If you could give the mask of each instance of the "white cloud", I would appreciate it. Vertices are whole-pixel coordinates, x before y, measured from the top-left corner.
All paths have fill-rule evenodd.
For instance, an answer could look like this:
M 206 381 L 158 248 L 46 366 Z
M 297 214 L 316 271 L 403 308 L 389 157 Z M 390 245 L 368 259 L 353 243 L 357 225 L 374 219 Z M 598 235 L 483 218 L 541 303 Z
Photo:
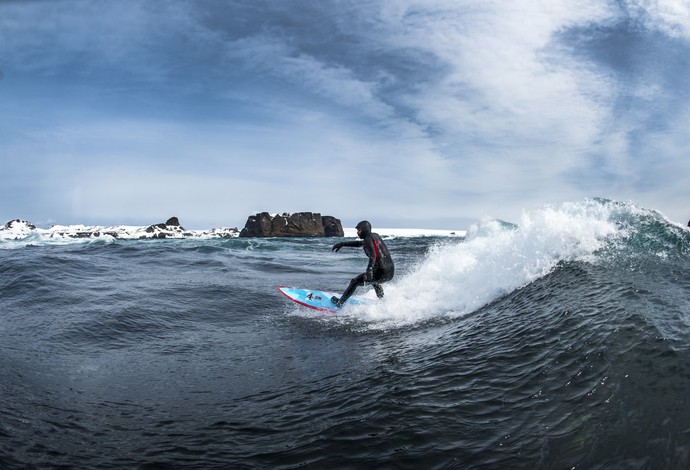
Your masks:
M 606 113 L 595 100 L 586 98 L 585 93 L 592 94 L 586 84 L 596 83 L 604 87 L 609 86 L 588 70 L 579 68 L 578 64 L 566 57 L 549 56 L 548 47 L 554 34 L 564 27 L 601 18 L 604 13 L 598 8 L 567 9 L 557 3 L 546 5 L 529 3 L 465 2 L 442 15 L 435 12 L 420 19 L 414 16 L 398 34 L 393 34 L 393 40 L 407 46 L 424 48 L 450 67 L 442 81 L 428 84 L 416 95 L 407 98 L 418 112 L 419 119 L 452 133 L 458 133 L 480 138 L 485 141 L 515 139 L 519 142 L 539 136 L 539 140 L 551 139 L 565 145 L 579 145 L 596 136 L 596 124 Z
M 686 39 L 690 39 L 690 3 L 686 0 L 629 0 L 621 2 L 627 14 L 633 19 L 639 22 L 648 28 L 657 29 L 665 34 L 674 37 L 680 37 Z

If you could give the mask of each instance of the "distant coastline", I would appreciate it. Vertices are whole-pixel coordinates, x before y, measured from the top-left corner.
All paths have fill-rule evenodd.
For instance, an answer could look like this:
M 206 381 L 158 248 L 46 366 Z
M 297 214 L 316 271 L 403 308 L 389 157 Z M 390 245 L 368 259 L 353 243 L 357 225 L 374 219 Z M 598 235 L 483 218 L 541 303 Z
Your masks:
M 221 227 L 204 230 L 188 230 L 178 224 L 168 222 L 177 222 L 171 218 L 165 223 L 143 226 L 122 225 L 102 226 L 88 226 L 80 224 L 70 225 L 55 225 L 47 229 L 39 228 L 30 222 L 19 219 L 8 221 L 4 226 L 0 226 L 0 240 L 23 240 L 33 237 L 49 240 L 104 239 L 120 239 L 127 240 L 150 239 L 184 239 L 234 238 L 239 237 L 240 231 L 235 227 Z M 384 237 L 427 237 L 431 236 L 448 237 L 466 237 L 467 230 L 450 230 L 399 228 L 377 228 L 375 231 Z M 344 238 L 356 238 L 356 232 L 354 228 L 344 228 Z

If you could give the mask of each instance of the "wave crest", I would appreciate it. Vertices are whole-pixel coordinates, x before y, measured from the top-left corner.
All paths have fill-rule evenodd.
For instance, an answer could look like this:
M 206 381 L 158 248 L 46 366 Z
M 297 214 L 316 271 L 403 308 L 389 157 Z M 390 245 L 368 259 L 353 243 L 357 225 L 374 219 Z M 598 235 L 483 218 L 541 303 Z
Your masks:
M 442 317 L 464 316 L 552 272 L 560 263 L 576 261 L 596 263 L 614 256 L 637 256 L 642 249 L 649 253 L 650 246 L 665 253 L 669 250 L 688 250 L 690 231 L 670 222 L 661 213 L 641 208 L 631 203 L 623 203 L 602 199 L 588 199 L 583 202 L 565 203 L 555 207 L 547 206 L 523 214 L 518 224 L 488 219 L 470 228 L 464 241 L 450 240 L 433 246 L 423 260 L 408 274 L 400 278 L 386 289 L 387 300 L 365 312 L 371 320 L 407 324 Z

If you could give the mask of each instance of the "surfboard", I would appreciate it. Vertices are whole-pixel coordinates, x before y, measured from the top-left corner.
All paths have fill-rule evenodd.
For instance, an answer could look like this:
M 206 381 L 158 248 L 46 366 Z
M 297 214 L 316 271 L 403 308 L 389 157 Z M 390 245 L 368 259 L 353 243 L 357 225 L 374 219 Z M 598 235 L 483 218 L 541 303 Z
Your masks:
M 303 306 L 320 311 L 335 313 L 340 310 L 330 299 L 334 296 L 340 296 L 340 294 L 336 293 L 310 289 L 302 289 L 282 286 L 277 288 L 281 293 L 294 302 Z M 345 305 L 363 305 L 372 304 L 372 300 L 354 296 L 349 298 Z

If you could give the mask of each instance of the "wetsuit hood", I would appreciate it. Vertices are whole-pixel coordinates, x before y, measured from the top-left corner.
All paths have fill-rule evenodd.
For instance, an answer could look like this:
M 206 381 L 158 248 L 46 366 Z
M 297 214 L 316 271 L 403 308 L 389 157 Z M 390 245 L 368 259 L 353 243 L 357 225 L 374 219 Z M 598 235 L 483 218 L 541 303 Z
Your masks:
M 364 220 L 366 221 L 362 221 L 357 224 L 356 229 L 360 231 L 360 232 L 358 236 L 363 239 L 367 236 L 371 234 L 371 225 L 368 221 Z

